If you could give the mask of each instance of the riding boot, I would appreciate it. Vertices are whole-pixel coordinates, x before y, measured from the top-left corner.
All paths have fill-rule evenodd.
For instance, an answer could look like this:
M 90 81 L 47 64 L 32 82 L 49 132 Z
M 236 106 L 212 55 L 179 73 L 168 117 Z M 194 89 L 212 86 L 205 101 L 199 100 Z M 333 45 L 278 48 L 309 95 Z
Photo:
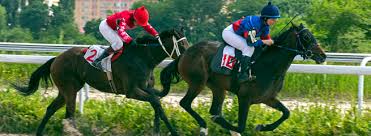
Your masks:
M 248 70 L 249 70 L 251 63 L 250 65 L 251 61 L 251 57 L 247 56 L 242 56 L 241 60 L 240 61 L 241 67 L 241 71 L 238 75 L 238 81 L 240 84 L 246 82 L 250 80 L 250 78 L 248 74 Z
M 113 53 L 113 51 L 112 47 L 107 47 L 109 48 L 105 49 L 103 53 L 98 58 L 93 61 L 92 65 L 97 68 L 101 70 L 103 69 L 101 63 L 102 60 L 108 56 Z

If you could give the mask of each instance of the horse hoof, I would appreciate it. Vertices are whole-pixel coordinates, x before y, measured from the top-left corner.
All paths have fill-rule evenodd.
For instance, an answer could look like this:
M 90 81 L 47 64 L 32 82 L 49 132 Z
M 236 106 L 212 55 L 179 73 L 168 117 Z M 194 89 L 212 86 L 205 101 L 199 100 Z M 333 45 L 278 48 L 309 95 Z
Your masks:
M 231 136 L 241 136 L 241 134 L 237 132 L 233 131 L 230 130 L 230 132 Z
M 255 129 L 257 131 L 262 131 L 264 127 L 264 125 L 260 125 L 262 124 L 258 125 L 257 125 Z
M 200 136 L 207 136 L 208 134 L 208 129 L 206 128 L 201 128 L 200 131 Z

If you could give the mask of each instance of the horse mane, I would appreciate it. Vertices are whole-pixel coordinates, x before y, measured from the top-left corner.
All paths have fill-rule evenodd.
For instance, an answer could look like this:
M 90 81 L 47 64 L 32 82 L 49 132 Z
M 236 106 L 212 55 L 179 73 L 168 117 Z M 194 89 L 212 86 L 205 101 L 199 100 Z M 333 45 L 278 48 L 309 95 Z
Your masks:
M 158 40 L 154 37 L 149 35 L 145 35 L 143 36 L 138 38 L 137 37 L 135 41 L 139 44 L 158 44 Z M 169 37 L 173 35 L 172 32 L 175 30 L 173 29 L 169 29 L 171 30 L 167 30 L 163 31 L 159 34 L 161 38 L 162 37 Z

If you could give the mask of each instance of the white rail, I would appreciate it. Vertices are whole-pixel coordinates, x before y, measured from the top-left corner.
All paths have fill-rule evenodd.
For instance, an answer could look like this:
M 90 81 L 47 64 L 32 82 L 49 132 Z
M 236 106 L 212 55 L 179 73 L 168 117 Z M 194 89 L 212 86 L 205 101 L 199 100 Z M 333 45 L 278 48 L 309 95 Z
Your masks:
M 75 47 L 89 47 L 89 45 L 81 45 L 61 44 L 51 44 L 31 43 L 14 43 L 0 42 L 0 50 L 5 51 L 20 51 L 41 52 L 61 52 L 65 51 L 70 48 Z M 362 59 L 366 57 L 371 57 L 371 54 L 366 54 L 346 53 L 326 53 L 327 55 L 327 59 L 325 59 L 329 62 L 350 62 L 361 63 Z M 295 60 L 302 60 L 301 56 L 297 56 L 296 58 L 295 56 Z
M 358 110 L 361 115 L 362 112 L 363 99 L 364 91 L 364 76 L 362 73 L 360 76 L 359 74 L 358 89 Z M 361 63 L 360 67 L 364 68 L 369 61 L 371 61 L 371 57 L 367 57 L 366 59 L 365 57 Z

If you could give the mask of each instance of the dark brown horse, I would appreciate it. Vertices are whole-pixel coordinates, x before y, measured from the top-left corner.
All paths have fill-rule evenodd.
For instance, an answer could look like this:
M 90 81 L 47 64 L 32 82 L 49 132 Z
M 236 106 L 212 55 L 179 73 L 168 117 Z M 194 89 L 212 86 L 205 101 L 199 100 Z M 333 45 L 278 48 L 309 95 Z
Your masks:
M 278 127 L 281 123 L 289 117 L 290 112 L 276 97 L 283 85 L 284 77 L 293 60 L 296 55 L 301 55 L 305 58 L 310 58 L 316 61 L 316 63 L 321 63 L 325 61 L 326 56 L 314 37 L 311 32 L 302 25 L 298 26 L 292 25 L 292 27 L 275 38 L 275 45 L 267 48 L 260 55 L 252 66 L 252 70 L 257 79 L 252 82 L 245 83 L 240 85 L 240 89 L 231 93 L 237 94 L 239 107 L 238 122 L 238 127 L 232 125 L 223 118 L 222 113 L 222 107 L 225 97 L 225 90 L 231 91 L 232 80 L 231 76 L 224 75 L 215 73 L 211 71 L 210 64 L 213 57 L 216 53 L 218 48 L 221 44 L 217 42 L 212 42 L 206 41 L 198 43 L 186 50 L 182 55 L 167 66 L 161 73 L 161 82 L 165 91 L 160 96 L 165 96 L 169 93 L 171 80 L 175 78 L 179 79 L 179 75 L 189 86 L 187 93 L 179 103 L 190 115 L 196 119 L 201 129 L 201 135 L 207 135 L 207 128 L 205 120 L 197 113 L 192 109 L 191 104 L 194 99 L 203 89 L 205 85 L 212 90 L 213 97 L 211 109 L 209 111 L 212 116 L 212 120 L 226 129 L 231 131 L 232 135 L 234 134 L 238 135 L 244 131 L 250 105 L 254 104 L 263 103 L 282 112 L 282 117 L 274 123 L 266 125 L 258 125 L 256 129 L 260 131 L 271 131 Z
M 182 32 L 174 29 L 163 32 L 159 34 L 162 39 L 164 48 L 161 47 L 157 39 L 151 38 L 138 38 L 137 41 L 143 43 L 143 41 L 148 44 L 156 44 L 159 46 L 132 46 L 126 47 L 125 51 L 117 60 L 112 63 L 112 71 L 113 79 L 117 89 L 117 93 L 126 95 L 126 97 L 142 101 L 149 102 L 155 111 L 155 133 L 159 135 L 159 119 L 161 118 L 165 123 L 172 135 L 177 135 L 176 131 L 170 124 L 165 114 L 158 98 L 155 94 L 158 91 L 149 86 L 150 75 L 154 68 L 167 57 L 169 57 L 170 52 L 176 51 L 179 53 L 185 52 L 189 45 Z M 105 73 L 93 67 L 83 59 L 82 48 L 71 48 L 55 58 L 49 60 L 32 73 L 28 86 L 24 87 L 14 85 L 15 88 L 24 95 L 30 95 L 37 91 L 39 84 L 39 82 L 42 78 L 47 81 L 51 77 L 59 91 L 58 95 L 48 107 L 45 115 L 37 130 L 37 135 L 42 135 L 43 130 L 47 122 L 54 113 L 63 106 L 66 105 L 66 111 L 65 118 L 69 119 L 73 119 L 75 111 L 76 99 L 77 93 L 83 86 L 86 83 L 98 90 L 109 93 L 113 93 L 110 86 Z M 175 59 L 179 55 L 172 53 L 171 57 Z

